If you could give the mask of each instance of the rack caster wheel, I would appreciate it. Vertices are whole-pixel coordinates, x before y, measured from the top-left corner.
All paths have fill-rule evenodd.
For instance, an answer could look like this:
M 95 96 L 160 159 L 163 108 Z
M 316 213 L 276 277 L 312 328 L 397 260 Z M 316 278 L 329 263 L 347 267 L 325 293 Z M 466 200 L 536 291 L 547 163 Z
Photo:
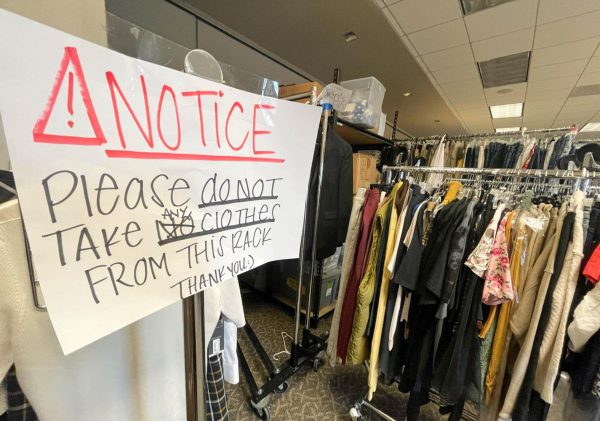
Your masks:
M 258 408 L 251 404 L 252 409 L 255 414 L 262 420 L 266 421 L 270 420 L 270 413 L 268 408 L 266 407 L 262 408 Z
M 261 419 L 266 421 L 270 420 L 270 413 L 267 407 L 269 403 L 269 398 L 267 395 L 267 397 L 260 401 L 261 402 L 256 403 L 251 400 L 249 402 L 252 409 L 257 416 Z
M 358 409 L 354 407 L 350 409 L 349 414 L 352 420 L 355 421 L 361 421 L 364 419 L 359 409 Z
M 286 392 L 287 391 L 289 386 L 287 382 L 283 382 L 273 391 L 278 394 L 282 394 Z
M 263 408 L 261 414 L 258 414 L 261 419 L 265 421 L 269 421 L 270 419 L 270 413 L 268 409 L 269 408 Z
M 313 361 L 313 371 L 316 372 L 317 372 L 320 365 L 320 360 L 319 358 L 315 358 Z

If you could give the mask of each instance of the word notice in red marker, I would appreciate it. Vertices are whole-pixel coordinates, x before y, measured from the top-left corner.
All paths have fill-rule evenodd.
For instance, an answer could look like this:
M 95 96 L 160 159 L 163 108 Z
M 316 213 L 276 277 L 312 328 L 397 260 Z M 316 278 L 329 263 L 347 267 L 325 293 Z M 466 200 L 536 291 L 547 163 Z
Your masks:
M 254 94 L 125 56 L 10 13 L 0 10 L 0 55 L 4 58 L 0 71 L 0 109 L 19 198 L 35 266 L 53 326 L 64 353 L 69 353 L 175 302 L 269 261 L 298 257 L 310 169 L 321 112 L 319 108 Z

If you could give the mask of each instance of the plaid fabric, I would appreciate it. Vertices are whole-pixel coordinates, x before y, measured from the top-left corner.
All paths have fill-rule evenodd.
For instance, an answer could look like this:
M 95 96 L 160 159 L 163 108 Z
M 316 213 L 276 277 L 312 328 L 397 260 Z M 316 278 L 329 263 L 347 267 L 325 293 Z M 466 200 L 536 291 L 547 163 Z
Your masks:
M 206 417 L 207 421 L 228 421 L 228 413 L 227 400 L 224 383 L 222 360 L 222 355 L 221 353 L 208 358 L 205 389 Z
M 6 421 L 38 421 L 38 417 L 29 403 L 18 382 L 14 365 L 10 369 L 6 377 L 8 408 L 6 415 Z

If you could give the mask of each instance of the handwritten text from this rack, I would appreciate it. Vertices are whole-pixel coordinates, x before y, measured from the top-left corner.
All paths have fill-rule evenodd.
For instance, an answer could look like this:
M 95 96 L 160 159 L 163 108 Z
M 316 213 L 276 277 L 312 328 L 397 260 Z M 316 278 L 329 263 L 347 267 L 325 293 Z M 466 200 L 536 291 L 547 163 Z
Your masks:
M 237 91 L 206 81 L 206 88 L 176 87 L 154 81 L 150 74 L 140 74 L 138 84 L 129 80 L 120 80 L 116 71 L 107 70 L 103 75 L 91 75 L 93 90 L 89 90 L 83 65 L 75 47 L 66 47 L 46 107 L 32 130 L 34 142 L 93 146 L 108 145 L 104 152 L 108 158 L 219 161 L 240 161 L 282 163 L 286 160 L 277 156 L 275 144 L 271 135 L 271 115 L 276 112 L 275 106 L 261 96 L 260 103 L 245 101 L 236 95 Z M 94 102 L 111 105 L 97 108 L 112 111 L 98 114 Z M 113 133 L 108 140 L 105 133 Z M 81 109 L 77 114 L 75 104 Z
M 94 262 L 84 272 L 93 300 L 99 304 L 103 293 L 119 295 L 121 289 L 144 285 L 149 281 L 174 276 L 176 267 L 192 269 L 199 273 L 191 277 L 183 277 L 172 283 L 172 287 L 179 285 L 181 295 L 186 290 L 199 290 L 219 282 L 228 274 L 230 278 L 254 265 L 254 260 L 249 254 L 252 250 L 262 247 L 272 240 L 271 224 L 276 221 L 282 206 L 279 200 L 278 190 L 282 184 L 282 178 L 226 178 L 215 173 L 209 177 L 197 176 L 190 180 L 159 174 L 142 179 L 137 177 L 124 179 L 107 173 L 92 175 L 77 174 L 69 169 L 52 173 L 43 179 L 41 184 L 46 198 L 48 223 L 55 228 L 42 236 L 55 251 L 58 262 L 63 266 L 86 262 Z M 144 250 L 145 254 L 126 263 L 116 258 L 131 249 Z M 203 274 L 203 265 L 214 260 L 226 262 L 209 273 Z M 86 210 L 78 219 L 73 217 L 73 209 Z

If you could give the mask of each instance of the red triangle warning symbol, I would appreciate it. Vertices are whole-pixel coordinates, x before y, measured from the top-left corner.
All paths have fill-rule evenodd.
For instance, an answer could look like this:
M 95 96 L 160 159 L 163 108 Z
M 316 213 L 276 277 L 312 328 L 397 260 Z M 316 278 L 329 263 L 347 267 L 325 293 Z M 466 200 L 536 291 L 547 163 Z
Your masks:
M 65 51 L 46 107 L 42 114 L 36 123 L 33 130 L 33 138 L 35 142 L 81 145 L 98 145 L 106 143 L 106 139 L 102 131 L 92 103 L 79 58 L 76 48 L 72 47 L 65 47 Z M 73 117 L 73 95 L 78 93 L 81 97 L 76 100 L 83 104 L 88 121 L 85 125 L 90 126 L 93 133 L 88 136 L 82 136 L 76 131 L 71 134 L 51 134 L 46 132 L 47 127 L 55 108 L 56 102 L 66 80 L 67 82 L 66 91 L 67 104 L 66 108 L 69 114 Z M 68 129 L 72 129 L 75 123 L 69 118 L 67 122 Z M 74 88 L 75 81 L 79 85 L 79 89 Z M 73 70 L 66 73 L 69 68 Z

